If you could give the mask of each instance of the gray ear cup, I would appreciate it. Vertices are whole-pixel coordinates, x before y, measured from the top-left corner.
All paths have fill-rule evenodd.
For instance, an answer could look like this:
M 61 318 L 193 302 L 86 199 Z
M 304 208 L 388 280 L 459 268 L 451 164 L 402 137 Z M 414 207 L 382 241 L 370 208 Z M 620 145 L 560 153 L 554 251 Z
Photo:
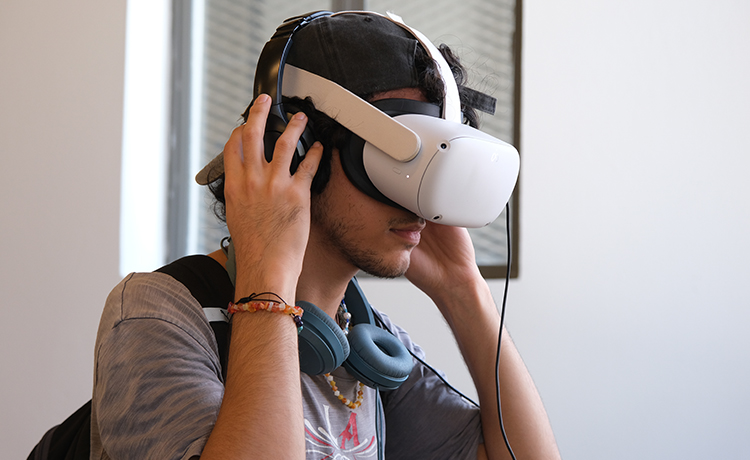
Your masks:
M 356 279 L 354 277 L 348 285 L 345 296 L 346 304 L 352 316 L 352 325 L 348 337 L 351 351 L 344 365 L 351 374 L 367 385 L 376 388 L 387 390 L 395 389 L 408 378 L 413 366 L 413 361 L 409 352 L 400 340 L 388 331 L 377 326 L 370 306 Z
M 350 352 L 350 347 L 346 337 L 337 324 L 324 312 L 312 303 L 301 301 L 296 304 L 304 309 L 303 318 L 304 326 L 298 338 L 301 371 L 309 375 L 316 375 L 328 373 L 339 367 L 345 360 Z
M 351 328 L 348 337 L 351 351 L 344 365 L 348 372 L 363 383 L 371 387 L 387 390 L 392 390 L 398 387 L 408 378 L 413 366 L 412 358 L 403 344 L 389 332 L 372 324 L 360 324 Z

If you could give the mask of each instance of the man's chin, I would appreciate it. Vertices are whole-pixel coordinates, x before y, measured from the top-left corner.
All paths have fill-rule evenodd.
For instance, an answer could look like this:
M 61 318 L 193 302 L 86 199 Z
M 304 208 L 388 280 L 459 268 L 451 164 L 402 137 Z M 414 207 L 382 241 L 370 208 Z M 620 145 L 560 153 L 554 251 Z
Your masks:
M 380 260 L 373 264 L 374 261 L 369 261 L 370 263 L 363 263 L 359 265 L 359 269 L 372 276 L 383 279 L 393 279 L 398 278 L 404 275 L 409 267 L 409 260 L 408 257 L 405 261 L 401 261 L 389 263 L 383 260 Z
M 393 271 L 392 272 L 376 271 L 362 270 L 366 273 L 372 276 L 382 279 L 395 279 L 401 277 L 405 274 L 405 271 L 401 271 L 397 272 Z

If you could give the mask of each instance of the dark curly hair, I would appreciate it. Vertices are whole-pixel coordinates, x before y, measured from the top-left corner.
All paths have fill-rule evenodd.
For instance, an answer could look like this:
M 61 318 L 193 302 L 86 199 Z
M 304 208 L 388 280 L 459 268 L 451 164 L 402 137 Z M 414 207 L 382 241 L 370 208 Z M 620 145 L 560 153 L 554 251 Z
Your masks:
M 351 132 L 326 114 L 316 110 L 310 98 L 304 100 L 297 98 L 292 98 L 289 102 L 293 106 L 306 114 L 308 118 L 308 124 L 315 134 L 315 138 L 324 146 L 323 156 L 311 186 L 311 193 L 320 194 L 326 186 L 330 178 L 332 153 L 334 148 L 343 151 L 348 143 Z M 444 83 L 436 63 L 420 45 L 416 49 L 415 62 L 419 83 L 418 87 L 430 103 L 440 104 L 445 95 Z M 457 83 L 461 101 L 464 123 L 478 129 L 479 119 L 475 110 L 467 104 L 466 87 L 468 76 L 459 59 L 447 45 L 441 44 L 439 49 L 449 65 Z M 214 206 L 214 212 L 221 221 L 226 221 L 226 204 L 224 192 L 224 174 L 208 186 L 215 199 Z M 375 95 L 371 94 L 357 94 L 360 98 L 370 101 Z M 249 106 L 242 115 L 243 121 L 247 121 L 249 110 Z

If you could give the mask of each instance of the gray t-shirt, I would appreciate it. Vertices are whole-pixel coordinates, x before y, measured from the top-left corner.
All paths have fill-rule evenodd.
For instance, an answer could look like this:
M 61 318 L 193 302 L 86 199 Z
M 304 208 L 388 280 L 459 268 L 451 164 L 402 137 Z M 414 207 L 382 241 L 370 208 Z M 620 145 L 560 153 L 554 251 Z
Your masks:
M 200 305 L 183 285 L 168 275 L 160 273 L 130 274 L 111 293 L 104 308 L 96 341 L 91 433 L 91 460 L 191 459 L 199 456 L 215 423 L 224 392 L 222 373 L 215 336 Z M 382 406 L 374 389 L 365 386 L 363 405 L 352 411 L 338 400 L 324 376 L 300 375 L 304 409 L 307 459 L 376 459 L 378 443 L 385 444 L 386 459 L 474 459 L 481 436 L 479 411 L 439 380 L 434 372 L 416 361 L 410 378 L 397 390 L 382 393 Z M 332 373 L 339 390 L 347 399 L 355 400 L 359 382 L 340 367 Z M 423 351 L 384 315 L 380 314 L 388 328 L 417 356 L 423 357 Z M 384 418 L 386 428 L 377 439 L 376 420 Z

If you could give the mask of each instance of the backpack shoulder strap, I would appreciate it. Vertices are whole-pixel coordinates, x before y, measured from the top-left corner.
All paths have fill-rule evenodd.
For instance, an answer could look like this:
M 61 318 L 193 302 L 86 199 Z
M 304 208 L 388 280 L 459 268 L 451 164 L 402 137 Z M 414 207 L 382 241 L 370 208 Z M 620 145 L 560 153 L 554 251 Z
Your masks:
M 193 296 L 204 307 L 217 307 L 226 308 L 228 303 L 232 301 L 234 288 L 227 272 L 221 264 L 209 256 L 201 255 L 191 255 L 176 260 L 155 271 L 170 275 L 187 287 Z
M 169 275 L 184 285 L 190 291 L 192 296 L 201 304 L 215 334 L 218 346 L 222 372 L 226 374 L 229 339 L 229 322 L 226 310 L 234 295 L 234 287 L 225 268 L 218 262 L 212 258 L 204 255 L 191 255 L 179 259 L 155 271 Z
M 217 340 L 223 376 L 226 380 L 226 363 L 228 355 L 229 331 L 228 317 L 221 312 L 225 312 L 229 302 L 233 300 L 234 289 L 226 270 L 215 260 L 207 256 L 185 256 L 155 271 L 169 275 L 186 286 L 193 296 L 201 305 L 206 313 Z M 90 400 L 59 425 L 48 430 L 30 454 L 27 460 L 88 460 L 90 453 L 91 400 Z
M 47 431 L 26 460 L 88 460 L 90 455 L 90 434 L 91 412 L 91 401 L 89 400 L 63 422 Z

